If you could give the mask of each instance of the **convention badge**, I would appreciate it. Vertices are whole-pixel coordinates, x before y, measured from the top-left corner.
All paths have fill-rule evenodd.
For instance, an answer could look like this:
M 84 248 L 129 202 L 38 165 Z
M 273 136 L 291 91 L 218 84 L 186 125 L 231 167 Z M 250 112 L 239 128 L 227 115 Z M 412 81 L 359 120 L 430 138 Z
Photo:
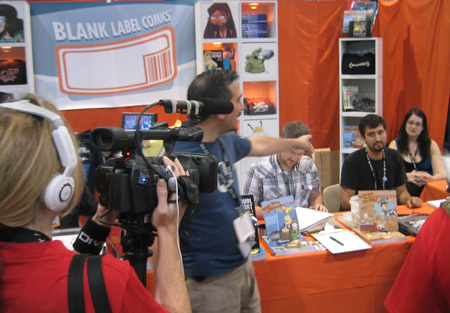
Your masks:
M 252 248 L 252 243 L 250 239 L 249 239 L 244 242 L 239 244 L 238 246 L 240 250 L 240 251 L 244 258 L 247 258 Z
M 248 240 L 249 238 L 255 234 L 255 228 L 251 219 L 251 218 L 247 211 L 246 213 L 245 213 L 234 220 L 233 223 L 234 228 L 239 244 L 241 244 Z

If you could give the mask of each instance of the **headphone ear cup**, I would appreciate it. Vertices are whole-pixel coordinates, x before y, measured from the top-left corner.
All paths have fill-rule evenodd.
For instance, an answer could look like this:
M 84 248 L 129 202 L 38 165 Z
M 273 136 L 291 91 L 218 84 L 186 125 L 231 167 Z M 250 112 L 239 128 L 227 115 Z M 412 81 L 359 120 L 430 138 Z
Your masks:
M 49 183 L 46 188 L 44 194 L 44 202 L 47 208 L 53 211 L 58 212 L 64 210 L 70 202 L 73 196 L 74 188 L 74 181 L 72 177 L 68 177 L 61 174 L 57 174 Z

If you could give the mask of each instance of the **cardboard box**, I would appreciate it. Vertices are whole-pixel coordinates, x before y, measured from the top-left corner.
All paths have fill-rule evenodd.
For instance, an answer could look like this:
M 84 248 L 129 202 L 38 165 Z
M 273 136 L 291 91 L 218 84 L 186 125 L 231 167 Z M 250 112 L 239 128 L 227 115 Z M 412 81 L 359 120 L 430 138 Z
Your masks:
M 328 186 L 340 183 L 339 182 L 339 175 L 340 171 L 339 156 L 339 150 L 330 151 L 330 148 L 322 148 L 318 149 L 315 149 L 315 152 L 313 156 L 317 167 L 322 186 L 322 191 Z

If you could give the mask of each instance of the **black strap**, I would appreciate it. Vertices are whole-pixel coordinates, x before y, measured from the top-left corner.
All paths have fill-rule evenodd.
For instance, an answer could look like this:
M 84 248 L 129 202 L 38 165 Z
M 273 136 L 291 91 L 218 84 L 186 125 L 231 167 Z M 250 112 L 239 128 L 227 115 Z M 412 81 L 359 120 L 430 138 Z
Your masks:
M 68 279 L 68 295 L 69 313 L 84 313 L 85 311 L 84 293 L 83 282 L 83 272 L 84 266 L 87 256 L 83 254 L 76 254 L 72 259 L 69 270 Z
M 87 258 L 87 272 L 91 296 L 94 307 L 96 313 L 110 313 L 112 312 L 110 307 L 108 298 L 105 287 L 101 265 L 101 256 L 90 256 L 83 254 L 77 254 L 72 259 L 69 270 L 68 279 L 68 293 L 69 313 L 85 313 L 84 291 L 83 284 L 83 277 L 84 265 Z
M 94 256 L 90 256 L 87 263 L 88 279 L 90 288 L 91 296 L 93 302 L 94 308 L 96 313 L 112 313 L 110 306 L 105 286 L 102 272 L 101 261 L 102 256 L 98 255 Z

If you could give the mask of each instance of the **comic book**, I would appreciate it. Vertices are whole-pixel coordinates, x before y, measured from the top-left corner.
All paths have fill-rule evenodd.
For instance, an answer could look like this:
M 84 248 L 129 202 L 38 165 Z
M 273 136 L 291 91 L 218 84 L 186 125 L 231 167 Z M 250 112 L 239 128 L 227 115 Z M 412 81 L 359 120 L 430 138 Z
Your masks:
M 359 191 L 358 193 L 360 208 L 360 231 L 398 231 L 397 195 L 395 190 L 374 190 L 372 191 Z
M 261 202 L 261 205 L 264 216 L 267 236 L 263 236 L 273 255 L 284 255 L 316 251 L 320 250 L 312 244 L 301 235 L 299 227 L 298 220 L 294 204 L 294 199 L 292 195 L 273 200 Z

